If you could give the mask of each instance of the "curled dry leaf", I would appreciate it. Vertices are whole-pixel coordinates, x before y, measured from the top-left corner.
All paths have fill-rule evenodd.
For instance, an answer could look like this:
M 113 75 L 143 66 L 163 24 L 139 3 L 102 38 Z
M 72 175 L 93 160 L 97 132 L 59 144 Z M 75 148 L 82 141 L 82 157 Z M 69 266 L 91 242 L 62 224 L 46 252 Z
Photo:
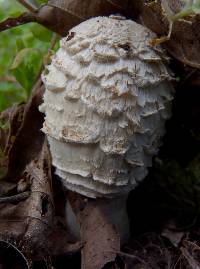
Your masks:
M 53 193 L 51 183 L 51 159 L 47 144 L 45 137 L 40 130 L 42 126 L 42 116 L 38 110 L 38 106 L 41 102 L 42 91 L 41 82 L 39 81 L 33 91 L 32 96 L 27 104 L 18 108 L 16 107 L 6 112 L 2 113 L 1 118 L 6 118 L 8 122 L 7 139 L 5 135 L 7 131 L 2 129 L 0 134 L 1 148 L 8 149 L 3 151 L 6 153 L 6 172 L 1 180 L 0 215 L 0 239 L 11 243 L 16 246 L 31 259 L 42 259 L 47 256 L 70 253 L 80 250 L 81 244 L 75 242 L 71 244 L 72 240 L 65 227 L 61 228 L 57 226 L 57 220 L 55 216 Z M 51 242 L 52 237 L 58 243 L 56 247 Z M 15 120 L 18 119 L 21 114 L 20 120 Z M 13 141 L 10 136 L 14 137 Z
M 8 167 L 4 182 L 15 182 L 16 184 L 23 181 L 27 183 L 24 188 L 16 188 L 11 191 L 6 193 L 7 197 L 1 197 L 2 201 L 0 205 L 0 238 L 4 238 L 14 243 L 20 239 L 24 253 L 31 252 L 35 255 L 36 250 L 40 252 L 42 247 L 45 249 L 46 239 L 47 234 L 50 230 L 48 226 L 52 226 L 53 216 L 53 209 L 51 183 L 51 163 L 50 161 L 46 143 L 44 143 L 44 136 L 39 132 L 40 122 L 40 114 L 37 109 L 37 105 L 40 103 L 41 95 L 41 90 L 38 84 L 28 104 L 24 106 L 23 112 L 21 113 L 20 124 L 16 127 L 14 141 L 11 145 L 7 154 L 8 162 Z M 23 196 L 25 192 L 29 192 L 27 199 L 13 200 L 18 195 Z M 14 118 L 12 116 L 10 126 L 13 126 L 13 122 Z M 11 138 L 11 130 L 9 133 L 8 142 Z M 23 191 L 18 194 L 17 191 Z
M 67 34 L 69 29 L 83 21 L 91 17 L 107 15 L 120 13 L 120 14 L 129 16 L 133 16 L 132 3 L 127 0 L 122 1 L 118 0 L 83 0 L 85 1 L 79 0 L 73 1 L 61 0 L 57 1 L 53 0 L 49 0 L 47 5 L 40 8 L 36 15 L 36 20 L 40 23 L 46 26 L 55 32 L 63 36 Z
M 175 247 L 178 247 L 181 242 L 182 238 L 185 236 L 185 232 L 181 230 L 179 231 L 177 226 L 175 222 L 173 221 L 175 220 L 170 220 L 164 227 L 162 231 L 162 236 L 167 238 Z
M 41 150 L 44 140 L 44 136 L 41 134 L 40 129 L 43 119 L 42 115 L 38 112 L 37 105 L 41 103 L 41 97 L 43 92 L 43 88 L 40 79 L 33 90 L 33 94 L 30 100 L 25 107 L 23 116 L 23 120 L 18 132 L 16 139 L 10 154 L 10 164 L 9 168 L 10 170 L 8 176 L 10 178 L 15 178 L 17 173 L 21 173 L 25 168 L 27 164 L 35 158 Z M 31 140 L 31 146 L 29 145 Z M 20 159 L 19 156 L 19 151 L 20 153 Z M 23 151 L 21 150 L 23 147 Z M 13 175 L 13 171 L 15 171 L 14 173 Z
M 64 0 L 49 0 L 48 3 L 50 5 L 59 8 L 68 12 L 68 13 L 73 15 L 84 20 L 88 18 L 100 15 L 109 15 L 110 13 L 114 13 L 119 12 L 128 13 L 127 9 L 130 5 L 130 1 L 126 0 L 122 2 L 123 1 L 117 0 L 87 0 L 83 1 L 79 0 L 74 1 L 72 0 L 68 1 Z
M 109 211 L 110 206 L 108 205 L 114 202 L 110 199 L 99 199 L 95 200 L 86 198 L 78 194 L 68 191 L 68 197 L 78 220 L 80 227 L 81 238 L 84 244 L 82 251 L 82 269 L 102 269 L 107 264 L 111 262 L 115 262 L 116 257 L 120 250 L 120 237 L 116 229 L 115 225 L 111 221 L 111 217 L 112 213 L 113 212 Z M 114 209 L 113 205 L 112 207 L 113 211 Z
M 19 106 L 14 106 L 1 113 L 0 118 L 0 170 L 0 175 L 1 179 L 6 176 L 8 172 L 9 162 L 9 156 L 17 135 L 18 129 L 21 123 L 21 117 L 23 113 L 24 109 L 23 105 Z
M 0 32 L 10 28 L 23 24 L 31 22 L 37 22 L 45 26 L 55 32 L 63 36 L 67 34 L 69 29 L 83 21 L 91 17 L 107 15 L 114 14 L 121 14 L 129 17 L 133 17 L 136 11 L 132 9 L 132 2 L 128 0 L 121 1 L 119 0 L 83 0 L 85 1 L 77 0 L 73 1 L 61 0 L 57 1 L 53 0 L 50 0 L 46 5 L 42 5 L 39 9 L 34 12 L 27 12 L 23 14 L 16 18 L 9 18 L 4 21 L 0 23 Z
M 199 257 L 200 253 L 200 247 L 195 243 L 191 242 L 187 240 L 184 240 L 183 245 L 180 249 L 183 256 L 187 262 L 191 269 L 199 269 L 200 267 Z
M 176 59 L 185 64 L 196 68 L 200 68 L 200 53 L 199 49 L 200 35 L 199 33 L 200 17 L 199 15 L 192 15 L 194 16 L 189 16 L 183 19 L 179 19 L 173 22 L 172 31 L 170 36 L 170 40 L 163 43 L 169 53 Z M 156 33 L 161 37 L 167 36 L 169 29 L 170 24 L 166 12 L 163 8 L 160 0 L 156 1 L 152 1 L 151 4 L 147 4 L 145 0 L 140 0 L 135 3 L 138 13 L 138 17 L 142 23 Z M 173 1 L 167 0 L 162 2 L 168 2 L 171 11 L 176 13 L 180 11 L 181 7 L 181 1 Z

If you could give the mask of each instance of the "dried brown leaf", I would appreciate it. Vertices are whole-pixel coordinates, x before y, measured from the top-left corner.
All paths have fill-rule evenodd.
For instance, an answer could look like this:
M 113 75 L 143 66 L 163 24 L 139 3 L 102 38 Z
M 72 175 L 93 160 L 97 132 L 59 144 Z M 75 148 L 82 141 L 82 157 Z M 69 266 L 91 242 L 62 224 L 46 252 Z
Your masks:
M 115 262 L 117 255 L 120 251 L 120 237 L 114 225 L 110 220 L 110 213 L 107 208 L 108 201 L 105 199 L 98 199 L 96 200 L 88 199 L 82 196 L 68 192 L 68 197 L 78 220 L 80 227 L 81 239 L 84 243 L 82 250 L 82 269 L 102 269 L 106 265 L 110 264 L 111 262 Z
M 191 269 L 200 269 L 200 264 L 199 260 L 200 254 L 200 247 L 194 243 L 193 243 L 189 241 L 185 240 L 183 243 L 183 247 L 180 248 L 180 250 L 184 258 L 185 258 Z
M 130 17 L 132 17 L 138 12 L 132 8 L 132 2 L 128 0 L 121 1 L 119 0 L 83 0 L 85 1 L 77 0 L 69 0 L 71 1 L 63 0 L 50 0 L 47 5 L 43 5 L 37 10 L 33 12 L 25 13 L 20 16 L 16 18 L 10 18 L 0 23 L 0 32 L 10 28 L 30 22 L 37 22 L 45 26 L 55 32 L 63 36 L 67 35 L 68 31 L 73 27 L 83 21 L 92 17 L 99 16 L 114 14 L 121 14 Z
M 71 237 L 68 232 L 66 227 L 59 227 L 55 214 L 54 201 L 51 174 L 51 158 L 46 140 L 43 134 L 40 130 L 43 120 L 43 115 L 39 112 L 38 107 L 42 99 L 42 85 L 40 80 L 33 90 L 32 96 L 26 105 L 18 108 L 14 108 L 2 114 L 2 118 L 6 115 L 10 126 L 7 131 L 7 138 L 1 131 L 1 148 L 8 148 L 7 153 L 7 167 L 6 174 L 1 182 L 0 205 L 0 240 L 5 240 L 15 245 L 25 254 L 32 259 L 42 259 L 51 255 L 57 255 L 71 253 L 81 250 L 81 242 L 73 242 Z M 11 144 L 9 142 L 12 136 L 16 137 Z M 54 242 L 58 242 L 56 247 Z
M 79 0 L 73 1 L 75 0 L 49 0 L 48 3 L 50 5 L 61 9 L 66 11 L 75 16 L 83 20 L 94 16 L 105 15 L 106 15 L 118 12 L 126 12 L 126 10 L 129 5 L 130 1 L 126 0 L 125 1 L 113 0 L 87 0 L 83 1 Z
M 163 45 L 172 56 L 176 59 L 184 64 L 188 65 L 195 68 L 200 68 L 200 49 L 199 51 L 200 35 L 198 30 L 200 23 L 200 18 L 199 14 L 194 16 L 188 17 L 184 20 L 178 20 L 173 23 L 172 31 L 169 40 L 163 43 Z M 140 0 L 135 2 L 135 8 L 139 9 L 138 17 L 142 23 L 156 33 L 162 38 L 167 36 L 169 29 L 170 24 L 165 12 L 164 13 L 161 4 L 161 0 L 154 1 L 150 4 L 146 4 L 146 1 Z M 176 12 L 180 9 L 180 5 L 177 5 L 177 1 L 168 0 L 167 2 L 170 4 L 170 8 Z
M 21 115 L 23 114 L 24 106 L 22 105 L 20 106 L 14 106 L 1 113 L 0 118 L 0 125 L 1 123 L 0 130 L 0 178 L 2 178 L 8 173 L 9 161 L 9 157 L 11 149 L 14 143 L 18 132 L 18 129 L 21 124 Z
M 172 220 L 169 221 L 169 222 L 165 224 L 165 226 L 162 231 L 161 235 L 164 237 L 165 237 L 176 247 L 178 247 L 182 240 L 185 235 L 185 232 L 183 231 L 179 231 L 177 226 L 175 222 Z
M 25 168 L 27 164 L 31 162 L 38 154 L 41 150 L 44 140 L 44 136 L 40 130 L 42 127 L 43 119 L 43 115 L 39 112 L 38 107 L 42 101 L 43 88 L 40 79 L 33 90 L 33 93 L 29 101 L 26 105 L 23 111 L 18 115 L 19 127 L 12 146 L 10 149 L 8 156 L 9 162 L 8 168 L 8 172 L 6 176 L 7 180 L 12 181 L 18 181 L 20 175 Z M 11 124 L 13 124 L 13 121 L 16 122 L 13 120 Z
M 132 7 L 132 3 L 127 0 L 123 1 L 117 0 L 83 0 L 85 1 L 79 0 L 75 0 L 77 1 L 71 0 L 70 1 L 64 0 L 50 0 L 47 5 L 43 6 L 37 13 L 36 18 L 37 21 L 42 24 L 54 31 L 63 36 L 67 34 L 70 29 L 81 22 L 91 17 L 107 15 L 119 13 L 123 15 L 132 16 L 133 14 Z

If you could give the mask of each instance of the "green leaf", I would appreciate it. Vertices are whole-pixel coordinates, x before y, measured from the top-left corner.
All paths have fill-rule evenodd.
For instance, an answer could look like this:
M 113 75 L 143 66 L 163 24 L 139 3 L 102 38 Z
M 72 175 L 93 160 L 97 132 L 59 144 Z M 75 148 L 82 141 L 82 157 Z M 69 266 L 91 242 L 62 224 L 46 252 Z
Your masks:
M 16 18 L 23 14 L 24 12 L 21 10 L 13 10 L 15 11 L 11 11 L 8 13 L 8 17 Z
M 44 4 L 48 2 L 48 0 L 37 0 L 35 1 L 39 4 Z
M 0 122 L 0 129 L 7 130 L 9 129 L 10 125 L 9 120 L 6 121 L 1 119 Z M 1 154 L 0 153 L 0 155 L 1 155 Z
M 1 5 L 0 12 L 0 20 L 4 20 L 9 17 L 16 17 L 20 15 L 27 10 L 20 4 L 17 1 L 13 0 L 3 0 L 5 1 L 0 1 L 0 7 Z
M 200 0 L 196 0 L 196 2 L 195 0 L 192 6 L 192 9 L 194 13 L 199 14 L 200 12 Z
M 18 52 L 25 48 L 26 47 L 24 42 L 22 38 L 21 40 L 20 38 L 16 40 L 16 44 L 17 52 Z
M 31 28 L 31 30 L 34 36 L 39 40 L 45 42 L 50 42 L 52 37 L 52 32 L 46 28 L 38 24 L 34 24 Z
M 26 101 L 27 97 L 27 95 L 26 91 L 22 88 L 20 87 L 18 83 L 8 82 L 0 82 L 0 111 L 2 111 L 11 106 L 14 104 L 19 103 Z
M 37 38 L 33 35 L 32 30 L 34 27 L 38 28 L 36 23 L 30 23 L 23 25 L 19 26 L 0 33 L 0 111 L 1 111 L 12 105 L 26 100 L 31 90 L 32 86 L 38 75 L 42 64 L 42 59 L 47 52 L 50 47 L 50 42 L 40 41 L 44 38 Z M 27 10 L 19 3 L 15 0 L 0 0 L 0 21 L 1 21 L 9 17 L 17 16 Z M 35 50 L 29 53 L 27 51 L 24 56 L 22 55 L 23 60 L 18 62 L 18 65 L 11 70 L 10 71 L 10 67 L 13 63 L 13 59 L 19 58 L 15 55 L 26 48 Z M 4 78 L 8 77 L 12 77 L 14 75 L 17 81 L 17 82 L 4 81 Z M 49 35 L 40 30 L 41 35 L 44 35 L 45 40 L 48 40 L 48 36 Z M 41 4 L 47 1 L 38 1 Z M 34 0 L 30 0 L 36 3 L 38 2 Z M 50 41 L 50 34 L 49 39 Z
M 43 57 L 41 52 L 39 49 L 31 48 L 25 48 L 20 51 L 17 54 L 15 58 L 11 67 L 11 71 L 13 75 L 14 75 L 16 79 L 25 89 L 28 95 L 30 91 L 38 76 L 42 66 Z

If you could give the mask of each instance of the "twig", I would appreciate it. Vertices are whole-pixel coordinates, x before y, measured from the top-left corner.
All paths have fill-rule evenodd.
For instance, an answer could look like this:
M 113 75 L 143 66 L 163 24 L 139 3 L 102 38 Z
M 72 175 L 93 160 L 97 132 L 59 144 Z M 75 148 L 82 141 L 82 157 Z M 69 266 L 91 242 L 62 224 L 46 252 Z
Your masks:
M 181 247 L 180 249 L 182 253 L 182 254 L 187 261 L 188 263 L 191 267 L 191 268 L 200 269 L 200 267 L 197 263 L 197 259 L 196 261 L 195 259 L 189 252 L 186 248 Z
M 11 196 L 4 197 L 0 197 L 0 204 L 3 203 L 16 203 L 26 199 L 30 196 L 30 191 L 26 191 L 26 192 L 21 193 Z
M 34 8 L 34 12 L 26 12 L 16 18 L 9 18 L 4 21 L 0 22 L 0 32 L 4 31 L 13 27 L 14 27 L 28 23 L 32 22 L 36 22 L 51 30 L 52 31 L 57 33 L 63 35 L 64 31 L 66 33 L 67 31 L 65 27 L 60 27 L 61 23 L 59 22 L 65 18 L 62 17 L 63 15 L 61 11 L 61 17 L 56 13 L 57 14 L 55 17 L 55 10 L 57 10 L 57 8 L 46 4 L 47 5 L 42 5 L 38 8 Z M 26 2 L 28 1 L 24 1 L 22 2 Z
M 16 79 L 14 77 L 10 76 L 2 76 L 4 77 L 0 77 L 0 82 L 9 82 L 16 83 Z
M 52 56 L 52 52 L 54 48 L 56 45 L 56 44 L 60 37 L 58 34 L 54 33 L 53 32 L 53 36 L 52 36 L 50 48 L 49 47 L 48 51 L 43 60 L 44 65 L 48 65 L 51 57 Z
M 145 261 L 139 257 L 135 255 L 126 253 L 119 251 L 121 252 L 117 252 L 117 254 L 131 259 L 135 259 L 142 263 L 142 264 L 147 265 Z
M 53 33 L 53 35 L 51 41 L 51 45 L 49 49 L 49 51 L 54 49 L 55 46 L 60 37 L 61 36 L 56 33 Z
M 138 260 L 140 262 L 145 265 L 147 265 L 145 261 L 139 257 L 135 255 L 126 253 L 125 252 L 117 251 L 116 252 L 112 251 L 106 251 L 105 253 L 106 255 L 106 252 L 109 252 L 114 253 L 118 255 L 120 255 L 133 260 L 134 259 Z
M 7 30 L 16 26 L 17 26 L 31 22 L 35 22 L 36 20 L 36 18 L 34 14 L 32 13 L 26 13 L 28 12 L 24 13 L 18 17 L 16 18 L 8 18 L 4 21 L 0 22 L 0 32 Z
M 28 9 L 28 10 L 32 12 L 36 12 L 38 9 L 38 7 L 33 3 L 28 0 L 18 0 L 18 2 Z

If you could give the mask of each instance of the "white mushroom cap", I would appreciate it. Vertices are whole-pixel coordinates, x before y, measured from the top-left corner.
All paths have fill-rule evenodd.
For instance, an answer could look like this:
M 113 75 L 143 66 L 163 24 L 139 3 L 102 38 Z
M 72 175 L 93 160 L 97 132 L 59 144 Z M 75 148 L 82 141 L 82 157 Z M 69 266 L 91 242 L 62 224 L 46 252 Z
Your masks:
M 173 90 L 170 82 L 171 78 L 168 70 L 164 63 L 165 56 L 160 47 L 153 48 L 149 45 L 151 39 L 156 36 L 148 29 L 132 21 L 116 17 L 97 17 L 88 20 L 75 27 L 70 31 L 69 35 L 61 40 L 61 47 L 53 57 L 52 62 L 47 68 L 48 73 L 42 76 L 46 89 L 44 96 L 44 102 L 41 107 L 45 114 L 45 122 L 42 130 L 47 134 L 53 160 L 53 164 L 56 168 L 56 174 L 61 178 L 63 183 L 67 188 L 90 197 L 112 196 L 126 193 L 135 187 L 147 174 L 147 169 L 152 163 L 152 157 L 157 153 L 161 138 L 164 133 L 165 120 L 169 118 Z

